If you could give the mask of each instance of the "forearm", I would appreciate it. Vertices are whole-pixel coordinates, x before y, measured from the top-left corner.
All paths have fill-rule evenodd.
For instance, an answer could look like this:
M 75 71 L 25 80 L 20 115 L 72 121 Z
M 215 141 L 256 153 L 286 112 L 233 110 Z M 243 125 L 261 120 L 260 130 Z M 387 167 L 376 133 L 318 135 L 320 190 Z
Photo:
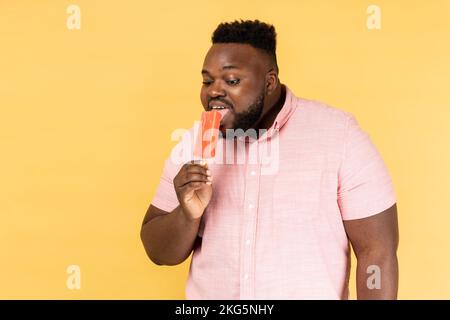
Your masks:
M 200 223 L 200 219 L 192 220 L 187 219 L 180 206 L 179 206 L 170 213 L 156 217 L 143 225 L 141 231 L 141 238 L 148 256 L 155 263 L 159 265 L 175 265 L 184 261 L 191 253 L 198 231 Z
M 369 252 L 358 253 L 357 258 L 357 274 L 356 278 L 357 282 L 357 300 L 368 300 L 383 299 L 388 300 L 397 298 L 398 284 L 398 264 L 397 257 L 395 252 Z

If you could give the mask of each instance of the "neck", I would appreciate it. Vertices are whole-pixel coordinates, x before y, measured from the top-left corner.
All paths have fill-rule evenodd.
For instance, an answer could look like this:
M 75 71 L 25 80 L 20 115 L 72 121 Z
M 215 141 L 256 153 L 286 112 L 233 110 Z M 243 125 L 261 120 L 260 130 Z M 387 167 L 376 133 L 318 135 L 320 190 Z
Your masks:
M 264 109 L 261 117 L 254 127 L 258 132 L 260 128 L 261 129 L 269 129 L 273 124 L 278 114 L 282 108 L 284 104 L 286 96 L 286 90 L 285 86 L 279 83 L 273 94 L 268 97 L 266 105 Z

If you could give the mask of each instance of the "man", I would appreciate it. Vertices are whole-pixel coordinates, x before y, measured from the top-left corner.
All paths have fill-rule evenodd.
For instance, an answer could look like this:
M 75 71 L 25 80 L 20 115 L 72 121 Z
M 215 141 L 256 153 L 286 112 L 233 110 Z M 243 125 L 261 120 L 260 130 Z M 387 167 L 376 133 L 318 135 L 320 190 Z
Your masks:
M 187 299 L 348 299 L 349 241 L 357 257 L 357 299 L 395 299 L 397 294 L 398 272 L 397 257 L 398 235 L 396 201 L 391 179 L 379 154 L 367 134 L 362 131 L 352 115 L 317 102 L 298 98 L 279 80 L 276 56 L 276 35 L 274 27 L 256 20 L 219 24 L 212 37 L 212 46 L 205 57 L 202 73 L 201 103 L 206 111 L 216 108 L 228 110 L 221 122 L 220 132 L 233 129 L 258 130 L 258 136 L 245 140 L 245 148 L 230 148 L 240 154 L 248 155 L 258 147 L 278 142 L 268 164 L 246 158 L 244 163 L 207 163 L 189 162 L 178 165 L 168 158 L 155 196 L 143 221 L 141 237 L 148 256 L 157 265 L 174 265 L 182 263 L 193 252 L 186 292 Z M 242 137 L 227 137 L 218 141 L 227 147 Z

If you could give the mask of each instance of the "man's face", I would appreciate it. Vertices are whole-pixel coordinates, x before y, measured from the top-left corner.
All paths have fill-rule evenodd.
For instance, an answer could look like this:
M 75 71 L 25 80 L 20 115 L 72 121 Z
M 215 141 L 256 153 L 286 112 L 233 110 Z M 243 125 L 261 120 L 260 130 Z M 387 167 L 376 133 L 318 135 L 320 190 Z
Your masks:
M 229 111 L 224 117 L 221 122 L 221 130 L 224 135 L 226 129 L 239 129 L 247 130 L 257 122 L 261 116 L 264 104 L 265 92 L 265 75 L 267 71 L 267 59 L 261 52 L 247 44 L 239 44 L 232 43 L 228 44 L 214 44 L 208 52 L 205 58 L 202 70 L 203 84 L 201 90 L 201 101 L 205 110 L 209 111 L 215 106 L 230 108 Z

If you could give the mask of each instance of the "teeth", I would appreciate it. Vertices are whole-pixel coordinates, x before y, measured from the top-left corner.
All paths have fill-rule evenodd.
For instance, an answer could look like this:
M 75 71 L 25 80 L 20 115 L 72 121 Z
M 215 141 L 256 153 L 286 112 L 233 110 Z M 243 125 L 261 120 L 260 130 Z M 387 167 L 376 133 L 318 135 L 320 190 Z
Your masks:
M 220 106 L 213 106 L 210 108 L 215 109 L 226 109 L 224 107 Z

